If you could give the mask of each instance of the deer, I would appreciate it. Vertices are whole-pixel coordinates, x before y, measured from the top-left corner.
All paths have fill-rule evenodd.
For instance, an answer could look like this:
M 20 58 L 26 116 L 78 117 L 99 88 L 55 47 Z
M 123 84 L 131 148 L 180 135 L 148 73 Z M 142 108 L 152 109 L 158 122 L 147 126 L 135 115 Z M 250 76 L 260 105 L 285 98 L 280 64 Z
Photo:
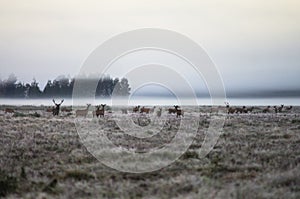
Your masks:
M 138 106 L 134 107 L 133 110 L 134 113 L 138 112 L 140 108 L 139 104 Z
M 82 110 L 76 110 L 75 113 L 76 117 L 80 116 L 85 117 L 87 116 L 88 110 L 91 104 L 87 104 L 87 108 Z
M 62 100 L 61 101 L 59 104 L 55 102 L 54 98 L 53 100 L 52 100 L 55 105 L 55 108 L 54 106 L 52 110 L 53 116 L 59 115 L 60 107 L 61 105 L 64 101 L 64 99 Z
M 246 106 L 241 107 L 243 108 L 238 107 L 234 110 L 236 110 L 236 113 L 245 113 L 246 109 Z
M 140 113 L 144 113 L 149 114 L 150 110 L 150 108 L 145 108 L 144 106 L 140 109 Z
M 282 103 L 281 105 L 278 109 L 278 113 L 279 111 L 281 113 L 283 110 L 284 106 Z
M 178 105 L 174 105 L 175 108 L 169 108 L 168 111 L 169 114 L 175 113 L 173 114 L 177 113 L 177 109 L 180 107 Z
M 267 108 L 263 109 L 264 110 L 261 112 L 266 113 L 270 112 L 270 107 L 272 106 L 267 106 Z
M 292 106 L 288 106 L 290 107 L 286 107 L 285 110 L 288 111 L 292 109 L 294 107 Z
M 248 113 L 249 111 L 251 114 L 254 109 L 253 105 L 252 107 L 248 108 L 246 108 L 244 109 L 244 113 Z
M 228 102 L 225 102 L 226 108 L 227 108 L 227 112 L 228 114 L 232 114 L 236 112 L 236 109 L 231 107 L 230 106 Z
M 6 113 L 4 114 L 9 113 L 14 113 L 14 109 L 10 108 L 5 108 L 4 112 Z
M 278 113 L 278 109 L 277 106 L 273 106 L 275 113 Z
M 179 109 L 178 110 L 179 106 L 175 105 L 177 106 L 174 106 L 176 110 L 176 115 L 177 113 L 176 117 L 182 116 L 183 118 L 184 114 L 183 110 Z
M 106 104 L 101 104 L 100 106 L 96 106 L 96 107 L 97 108 L 95 112 L 97 119 L 100 115 L 100 117 L 104 117 L 105 112 L 105 108 Z

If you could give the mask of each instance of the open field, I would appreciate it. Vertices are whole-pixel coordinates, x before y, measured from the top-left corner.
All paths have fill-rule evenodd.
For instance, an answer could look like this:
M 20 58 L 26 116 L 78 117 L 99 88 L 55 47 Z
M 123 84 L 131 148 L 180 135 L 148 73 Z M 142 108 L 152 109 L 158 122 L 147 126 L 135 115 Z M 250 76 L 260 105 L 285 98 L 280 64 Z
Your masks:
M 226 115 L 226 119 L 222 134 L 211 152 L 204 158 L 199 158 L 196 151 L 200 148 L 206 132 L 209 126 L 211 108 L 202 106 L 198 112 L 192 106 L 183 109 L 188 113 L 200 118 L 198 133 L 193 143 L 189 148 L 179 159 L 169 166 L 157 171 L 141 174 L 136 174 L 120 172 L 105 166 L 89 153 L 79 138 L 74 123 L 74 114 L 65 112 L 55 117 L 44 111 L 44 107 L 22 106 L 20 107 L 12 107 L 16 113 L 8 113 L 0 112 L 0 195 L 9 198 L 128 198 L 300 198 L 300 107 L 294 107 L 291 111 L 283 113 L 260 113 L 261 107 L 256 107 L 256 113 Z M 121 146 L 120 137 L 114 136 L 122 133 L 112 122 L 114 116 L 108 113 L 104 118 L 82 118 L 82 120 L 94 120 L 102 128 L 111 128 L 111 138 Z M 173 122 L 169 127 L 164 129 L 161 137 L 153 140 L 152 144 L 162 144 L 170 139 L 177 129 L 176 124 L 181 119 L 171 115 L 167 116 Z M 134 145 L 134 141 L 125 140 L 127 144 Z M 130 112 L 126 117 L 133 117 Z M 122 116 L 121 111 L 118 117 Z

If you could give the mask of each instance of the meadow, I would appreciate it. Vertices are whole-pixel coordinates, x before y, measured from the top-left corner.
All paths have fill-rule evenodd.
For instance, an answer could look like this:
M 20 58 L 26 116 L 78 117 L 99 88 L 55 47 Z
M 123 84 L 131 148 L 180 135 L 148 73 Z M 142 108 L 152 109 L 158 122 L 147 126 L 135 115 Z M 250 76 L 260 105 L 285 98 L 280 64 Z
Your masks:
M 262 107 L 255 107 L 256 112 L 240 114 L 225 114 L 226 119 L 222 133 L 212 151 L 205 158 L 200 158 L 197 151 L 201 146 L 211 120 L 212 108 L 207 106 L 201 107 L 197 110 L 193 107 L 182 108 L 188 113 L 200 117 L 197 135 L 192 144 L 184 154 L 172 164 L 159 170 L 140 174 L 121 172 L 106 166 L 97 160 L 87 149 L 82 142 L 76 130 L 74 113 L 61 112 L 59 116 L 54 116 L 50 113 L 45 112 L 45 107 L 39 106 L 10 106 L 14 109 L 14 113 L 8 113 L 0 112 L 0 197 L 11 198 L 296 198 L 300 198 L 300 107 L 294 107 L 290 112 L 274 113 L 261 113 Z M 174 115 L 166 115 L 172 122 L 163 132 L 160 139 L 153 139 L 155 144 L 167 142 L 177 130 L 176 125 L 181 120 Z M 99 126 L 110 129 L 112 135 L 123 133 L 111 122 L 116 118 L 108 113 L 102 118 L 82 118 L 82 120 L 95 120 Z M 118 136 L 112 136 L 112 139 L 120 140 Z M 127 144 L 134 145 L 134 141 L 128 141 Z M 124 117 L 133 117 L 130 112 Z M 3 111 L 6 106 L 1 106 Z M 121 117 L 121 112 L 116 116 Z

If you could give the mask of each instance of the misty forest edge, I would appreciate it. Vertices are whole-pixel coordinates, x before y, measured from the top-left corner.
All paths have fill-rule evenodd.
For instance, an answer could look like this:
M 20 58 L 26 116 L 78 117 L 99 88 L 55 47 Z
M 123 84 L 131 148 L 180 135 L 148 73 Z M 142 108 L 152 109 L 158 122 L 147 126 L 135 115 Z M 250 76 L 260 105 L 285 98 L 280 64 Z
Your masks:
M 48 80 L 43 90 L 39 86 L 39 84 L 34 78 L 31 83 L 24 83 L 20 82 L 14 74 L 10 74 L 8 78 L 3 80 L 0 79 L 0 98 L 17 98 L 21 99 L 30 98 L 32 99 L 37 98 L 49 98 L 58 97 L 71 98 L 72 96 L 75 81 L 81 84 L 91 84 L 97 80 L 97 87 L 95 93 L 95 97 L 107 97 L 111 96 L 113 92 L 120 96 L 129 96 L 131 88 L 126 78 L 118 79 L 120 78 L 113 78 L 108 75 L 106 75 L 99 79 L 86 77 L 86 78 L 81 77 L 79 78 L 70 78 L 62 76 L 53 80 Z M 90 92 L 91 91 L 83 90 L 86 92 Z

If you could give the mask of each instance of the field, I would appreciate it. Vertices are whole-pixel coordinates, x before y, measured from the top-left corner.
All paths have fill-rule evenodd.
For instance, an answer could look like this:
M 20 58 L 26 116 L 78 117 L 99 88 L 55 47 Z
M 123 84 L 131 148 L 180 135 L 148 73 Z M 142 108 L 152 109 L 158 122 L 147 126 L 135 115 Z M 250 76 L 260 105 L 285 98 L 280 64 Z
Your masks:
M 0 197 L 13 198 L 296 198 L 300 198 L 300 107 L 294 107 L 290 112 L 276 113 L 261 113 L 262 107 L 256 107 L 256 113 L 226 115 L 226 119 L 222 133 L 212 151 L 205 158 L 199 158 L 197 151 L 201 146 L 211 120 L 209 107 L 200 107 L 199 111 L 193 112 L 194 107 L 189 107 L 184 110 L 196 117 L 200 117 L 198 133 L 194 141 L 187 151 L 177 160 L 172 164 L 159 170 L 140 174 L 120 172 L 104 165 L 91 155 L 81 141 L 74 125 L 75 115 L 68 113 L 62 113 L 54 118 L 51 113 L 45 113 L 44 107 L 24 106 L 13 107 L 16 113 L 8 113 L 0 112 Z M 164 129 L 161 139 L 154 139 L 154 144 L 169 140 L 177 130 L 176 124 L 180 119 L 170 114 L 172 125 Z M 114 118 L 108 114 L 103 118 L 91 119 L 101 126 L 111 129 L 112 135 L 122 133 L 114 124 L 110 126 Z M 134 141 L 125 141 L 130 145 L 135 145 Z M 112 137 L 117 142 L 121 137 Z M 132 117 L 131 112 L 125 117 Z M 6 107 L 2 106 L 1 111 Z

